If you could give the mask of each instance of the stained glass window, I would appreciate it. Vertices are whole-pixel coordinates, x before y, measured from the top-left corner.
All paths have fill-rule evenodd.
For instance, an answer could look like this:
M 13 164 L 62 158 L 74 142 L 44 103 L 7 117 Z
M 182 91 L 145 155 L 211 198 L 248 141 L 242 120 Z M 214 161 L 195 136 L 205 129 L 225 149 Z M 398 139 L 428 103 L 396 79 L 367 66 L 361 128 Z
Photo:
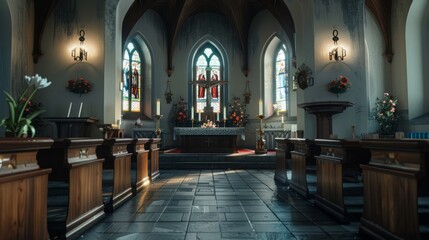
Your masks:
M 288 104 L 288 97 L 287 95 L 289 91 L 289 83 L 288 85 L 289 76 L 288 61 L 289 61 L 285 45 L 283 43 L 279 48 L 276 54 L 275 59 L 275 85 L 274 83 L 275 89 L 275 102 L 279 111 L 286 111 Z
M 211 83 L 213 81 L 222 81 L 222 71 L 221 73 L 222 65 L 219 52 L 210 44 L 205 45 L 198 51 L 195 63 L 195 81 L 206 81 Z M 209 101 L 211 107 L 213 107 L 213 112 L 220 113 L 221 109 L 220 104 L 221 104 L 222 86 L 220 85 L 210 85 L 196 84 L 195 90 L 196 94 L 195 93 L 196 112 L 203 112 L 208 102 L 207 98 L 210 98 Z
M 123 77 L 122 104 L 122 108 L 123 112 L 133 112 L 137 113 L 141 112 L 141 105 L 142 98 L 141 94 L 142 90 L 141 88 L 142 84 L 142 71 L 141 66 L 142 66 L 140 53 L 138 52 L 133 43 L 129 43 L 126 48 L 124 53 L 123 64 Z

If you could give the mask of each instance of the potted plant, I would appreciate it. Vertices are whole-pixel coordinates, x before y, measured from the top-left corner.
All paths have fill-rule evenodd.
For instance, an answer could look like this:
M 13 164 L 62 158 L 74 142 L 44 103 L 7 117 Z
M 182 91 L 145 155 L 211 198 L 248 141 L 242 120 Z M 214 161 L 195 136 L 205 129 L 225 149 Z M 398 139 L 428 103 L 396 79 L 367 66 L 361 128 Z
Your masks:
M 16 100 L 10 93 L 4 92 L 6 96 L 6 100 L 9 110 L 9 117 L 5 118 L 1 120 L 0 125 L 5 128 L 7 136 L 18 137 L 26 137 L 29 132 L 31 137 L 34 137 L 36 130 L 32 124 L 32 120 L 46 110 L 39 109 L 33 112 L 29 111 L 32 98 L 36 92 L 40 89 L 48 87 L 51 83 L 45 78 L 43 78 L 37 74 L 34 76 L 24 76 L 27 86 L 22 92 Z
M 396 110 L 397 106 L 397 99 L 388 93 L 384 93 L 383 98 L 381 99 L 377 98 L 376 103 L 375 110 L 376 108 L 376 113 L 374 117 L 377 121 L 379 125 L 379 134 L 383 136 L 394 135 L 399 121 L 399 115 Z
M 232 102 L 229 106 L 230 110 L 229 117 L 230 122 L 233 126 L 242 127 L 246 125 L 248 121 L 248 115 L 246 112 L 246 105 L 242 102 L 241 101 L 239 97 L 233 97 Z

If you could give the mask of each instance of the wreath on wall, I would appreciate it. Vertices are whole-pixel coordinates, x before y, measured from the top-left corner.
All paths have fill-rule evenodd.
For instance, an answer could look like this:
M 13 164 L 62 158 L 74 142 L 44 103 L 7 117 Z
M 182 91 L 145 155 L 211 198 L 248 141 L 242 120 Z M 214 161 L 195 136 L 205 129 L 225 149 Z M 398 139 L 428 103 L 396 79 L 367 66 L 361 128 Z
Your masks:
M 68 80 L 66 89 L 67 88 L 70 91 L 81 95 L 90 92 L 92 89 L 92 85 L 89 83 L 90 82 L 82 77 L 77 78 L 79 79 L 74 79 Z
M 303 63 L 298 69 L 294 76 L 293 82 L 294 80 L 294 85 L 297 86 L 303 90 L 309 86 L 311 86 L 314 84 L 313 77 L 311 77 L 312 73 L 311 69 L 305 64 Z

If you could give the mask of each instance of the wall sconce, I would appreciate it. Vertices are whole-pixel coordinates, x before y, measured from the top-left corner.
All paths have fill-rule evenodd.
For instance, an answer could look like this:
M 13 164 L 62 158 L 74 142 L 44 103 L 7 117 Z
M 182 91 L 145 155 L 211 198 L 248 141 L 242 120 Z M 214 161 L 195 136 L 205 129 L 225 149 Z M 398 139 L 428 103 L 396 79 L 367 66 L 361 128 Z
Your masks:
M 170 78 L 172 70 L 168 70 L 168 76 L 169 78 L 167 82 L 167 86 L 165 92 L 165 97 L 167 104 L 170 104 L 172 100 L 172 95 L 173 95 L 171 91 L 170 80 Z
M 338 34 L 338 30 L 334 29 L 333 32 L 333 36 L 332 40 L 334 41 L 334 46 L 329 53 L 329 60 L 335 59 L 333 60 L 337 61 L 342 61 L 346 55 L 346 50 L 340 46 L 339 47 L 337 42 L 339 39 Z
M 249 80 L 246 80 L 245 89 L 243 94 L 244 98 L 245 104 L 249 104 L 250 100 L 252 95 L 250 89 Z
M 80 30 L 80 35 L 79 39 L 80 43 L 80 47 L 77 47 L 72 50 L 71 55 L 73 57 L 74 61 L 76 61 L 80 62 L 84 60 L 86 61 L 87 59 L 87 51 L 84 49 L 83 44 L 85 40 L 85 32 L 84 30 Z

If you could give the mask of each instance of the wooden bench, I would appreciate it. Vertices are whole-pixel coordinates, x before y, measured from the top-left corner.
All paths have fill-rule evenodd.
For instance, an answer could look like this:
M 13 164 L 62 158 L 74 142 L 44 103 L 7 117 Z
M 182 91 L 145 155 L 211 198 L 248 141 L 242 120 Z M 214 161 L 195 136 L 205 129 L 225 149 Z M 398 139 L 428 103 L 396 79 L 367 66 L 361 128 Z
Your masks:
M 147 143 L 145 148 L 149 150 L 149 176 L 151 181 L 153 181 L 157 178 L 158 178 L 160 174 L 159 169 L 159 149 L 160 151 L 159 145 L 162 139 L 158 138 L 151 138 L 149 142 Z
M 0 239 L 48 239 L 47 222 L 47 213 L 48 175 L 52 169 L 41 169 L 37 163 L 36 156 L 39 149 L 49 148 L 54 141 L 50 139 L 31 139 L 5 138 L 0 141 L 0 226 Z
M 315 195 L 315 205 L 329 213 L 343 223 L 348 223 L 352 220 L 358 220 L 362 212 L 363 206 L 363 185 L 360 164 L 368 163 L 370 159 L 370 153 L 368 149 L 362 148 L 359 141 L 347 140 L 316 139 L 315 143 L 322 148 L 319 156 L 315 156 L 317 167 L 317 192 Z
M 149 172 L 149 165 L 148 160 L 149 150 L 145 149 L 145 145 L 149 142 L 149 138 L 136 138 L 129 144 L 127 148 L 129 153 L 132 153 L 131 162 L 131 183 L 133 194 L 135 194 L 142 190 L 144 186 L 148 185 L 150 183 Z
M 284 185 L 289 185 L 289 179 L 288 181 L 287 171 L 291 169 L 288 165 L 291 159 L 291 151 L 295 150 L 294 149 L 294 145 L 291 142 L 289 138 L 275 138 L 275 141 L 277 145 L 276 150 L 276 167 L 275 172 L 274 179 Z
M 312 140 L 301 138 L 291 138 L 290 141 L 294 145 L 294 149 L 291 153 L 291 179 L 289 183 L 291 189 L 297 192 L 303 196 L 307 198 L 313 195 L 316 191 L 316 164 L 314 156 L 320 154 L 320 147 L 315 144 L 314 140 Z
M 369 149 L 371 153 L 371 159 L 369 163 L 361 165 L 363 171 L 364 191 L 364 208 L 361 220 L 360 233 L 363 235 L 379 239 L 429 239 L 429 155 L 429 141 L 425 140 L 404 139 L 398 140 L 393 139 L 389 140 L 380 139 L 378 140 L 362 140 L 362 146 Z
M 96 146 L 101 145 L 102 139 L 82 139 L 73 138 L 69 139 L 56 139 L 50 149 L 40 150 L 37 155 L 37 161 L 42 168 L 52 168 L 52 172 L 49 176 L 48 201 L 48 230 L 51 239 L 71 239 L 75 238 L 95 224 L 104 217 L 104 208 L 102 198 L 102 164 L 104 159 L 96 157 Z
M 134 140 L 130 138 L 115 138 L 111 139 L 105 139 L 101 145 L 97 147 L 97 157 L 105 159 L 103 166 L 103 200 L 106 212 L 111 212 L 121 205 L 127 200 L 132 197 L 131 180 L 131 157 L 132 153 L 129 153 L 127 147 Z

